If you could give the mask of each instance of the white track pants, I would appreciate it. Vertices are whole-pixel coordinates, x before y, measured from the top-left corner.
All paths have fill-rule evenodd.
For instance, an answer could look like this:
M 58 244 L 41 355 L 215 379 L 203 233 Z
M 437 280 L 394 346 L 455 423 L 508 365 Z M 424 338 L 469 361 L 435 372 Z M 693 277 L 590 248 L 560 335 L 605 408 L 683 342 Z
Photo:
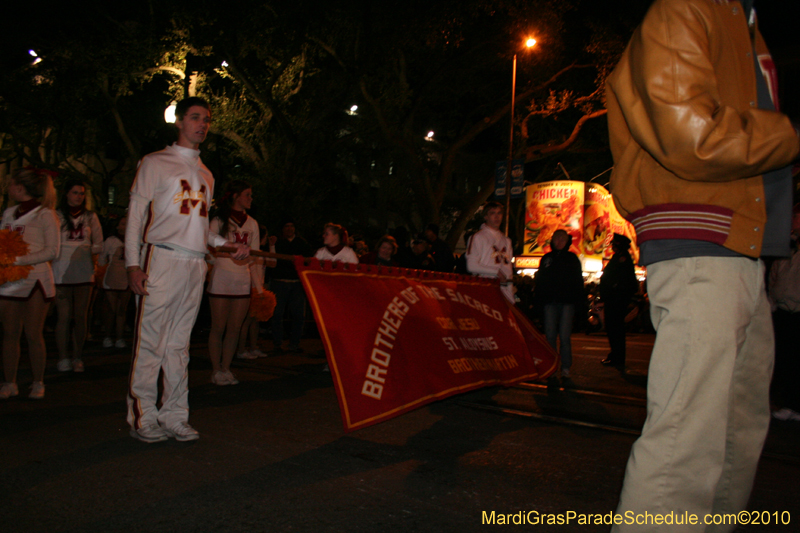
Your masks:
M 151 245 L 145 245 L 142 252 L 140 265 L 148 276 L 146 286 L 149 296 L 137 296 L 137 311 L 133 347 L 133 358 L 129 380 L 127 421 L 133 429 L 157 423 L 169 427 L 188 420 L 188 379 L 189 345 L 190 337 L 199 309 L 207 267 L 204 258 Z M 160 371 L 163 371 L 163 391 L 160 410 L 157 406 L 158 387 L 157 382 Z

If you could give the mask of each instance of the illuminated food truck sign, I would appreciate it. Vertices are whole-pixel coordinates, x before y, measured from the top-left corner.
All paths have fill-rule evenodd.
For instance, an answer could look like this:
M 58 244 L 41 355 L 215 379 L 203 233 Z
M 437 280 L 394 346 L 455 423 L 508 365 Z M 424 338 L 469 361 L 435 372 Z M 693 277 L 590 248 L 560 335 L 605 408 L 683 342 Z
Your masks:
M 570 251 L 580 256 L 585 271 L 599 271 L 602 267 L 602 261 L 610 259 L 612 254 L 611 241 L 614 233 L 620 233 L 631 239 L 633 260 L 638 260 L 638 250 L 633 226 L 618 214 L 610 194 L 604 187 L 591 183 L 568 181 L 555 181 L 535 184 L 527 186 L 526 219 L 522 254 L 516 258 L 516 268 L 538 268 L 539 259 L 551 250 L 550 241 L 555 230 L 562 229 L 572 236 Z

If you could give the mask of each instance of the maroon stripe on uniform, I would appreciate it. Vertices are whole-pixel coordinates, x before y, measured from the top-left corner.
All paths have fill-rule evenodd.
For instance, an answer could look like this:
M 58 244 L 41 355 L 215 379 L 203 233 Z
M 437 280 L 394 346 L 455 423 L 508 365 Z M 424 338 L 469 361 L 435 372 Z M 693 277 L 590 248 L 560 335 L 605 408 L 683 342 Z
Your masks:
M 141 418 L 142 414 L 140 401 L 133 391 L 132 383 L 139 352 L 140 342 L 140 331 L 142 318 L 144 311 L 146 295 L 142 295 L 138 300 L 134 331 L 133 344 L 133 356 L 129 378 L 129 386 L 128 395 L 134 403 L 132 409 L 134 420 L 134 429 L 141 429 Z M 153 245 L 147 243 L 144 264 L 142 270 L 149 275 L 149 268 L 153 251 Z

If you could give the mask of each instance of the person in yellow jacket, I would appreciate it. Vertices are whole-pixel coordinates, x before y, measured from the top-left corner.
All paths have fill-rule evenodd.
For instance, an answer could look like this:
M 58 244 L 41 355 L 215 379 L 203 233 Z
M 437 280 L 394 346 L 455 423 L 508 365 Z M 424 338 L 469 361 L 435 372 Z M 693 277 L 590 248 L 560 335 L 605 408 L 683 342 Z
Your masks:
M 647 266 L 652 320 L 657 333 L 648 376 L 648 416 L 640 438 L 633 444 L 618 509 L 619 513 L 693 513 L 701 517 L 715 513 L 737 513 L 746 507 L 769 422 L 769 385 L 773 362 L 773 332 L 765 289 L 763 256 L 788 256 L 793 184 L 788 166 L 800 152 L 798 134 L 788 117 L 780 113 L 774 65 L 758 28 L 753 0 L 655 0 L 606 83 L 611 152 L 616 162 L 610 185 L 618 211 L 635 225 L 642 263 Z M 624 524 L 615 525 L 613 531 L 668 531 L 675 526 Z M 707 530 L 703 523 L 689 530 Z M 727 532 L 736 525 L 714 529 Z

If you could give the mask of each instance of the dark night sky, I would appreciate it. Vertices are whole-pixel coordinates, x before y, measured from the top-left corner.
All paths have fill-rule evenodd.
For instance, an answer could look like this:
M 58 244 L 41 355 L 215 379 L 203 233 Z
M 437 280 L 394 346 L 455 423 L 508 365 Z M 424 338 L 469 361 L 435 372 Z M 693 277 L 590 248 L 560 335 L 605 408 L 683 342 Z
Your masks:
M 0 71 L 19 67 L 30 61 L 27 50 L 49 42 L 60 29 L 73 28 L 78 32 L 82 31 L 81 22 L 87 12 L 94 14 L 108 10 L 125 9 L 121 3 L 117 9 L 105 3 L 97 11 L 90 0 L 77 5 L 69 2 L 54 2 L 45 0 L 33 3 L 15 2 L 4 7 L 4 28 L 0 35 Z M 800 103 L 791 98 L 800 93 L 800 43 L 797 38 L 797 18 L 787 15 L 795 11 L 800 2 L 796 0 L 756 0 L 755 4 L 759 14 L 761 28 L 778 66 L 783 110 L 793 117 L 794 121 L 800 122 Z M 317 0 L 299 0 L 314 5 Z M 645 5 L 651 0 L 641 0 Z M 613 9 L 613 1 L 608 8 Z

